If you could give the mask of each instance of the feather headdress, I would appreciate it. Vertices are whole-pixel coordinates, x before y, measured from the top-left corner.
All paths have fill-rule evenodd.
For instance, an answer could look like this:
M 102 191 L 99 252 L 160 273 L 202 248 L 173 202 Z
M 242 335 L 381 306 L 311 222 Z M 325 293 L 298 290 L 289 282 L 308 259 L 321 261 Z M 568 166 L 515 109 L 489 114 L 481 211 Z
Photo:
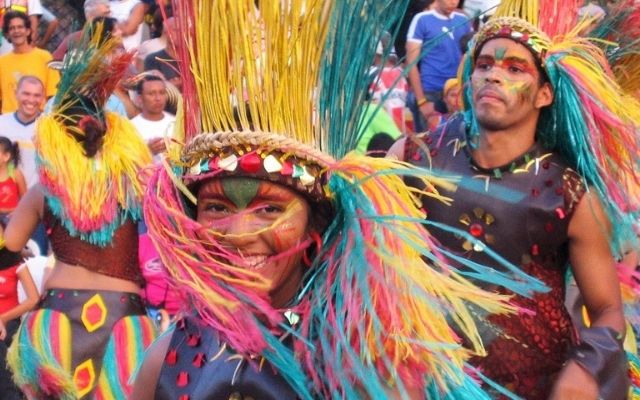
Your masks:
M 482 392 L 464 370 L 467 356 L 484 352 L 473 318 L 474 312 L 493 313 L 516 312 L 505 297 L 481 291 L 446 262 L 424 226 L 424 213 L 417 207 L 417 191 L 406 186 L 401 175 L 427 176 L 402 162 L 349 154 L 363 131 L 361 112 L 370 82 L 366 77 L 381 35 L 403 13 L 408 1 L 384 0 L 352 0 L 344 1 L 304 0 L 266 1 L 240 0 L 218 1 L 174 1 L 180 58 L 185 102 L 184 135 L 188 144 L 152 178 L 145 201 L 145 218 L 151 236 L 172 279 L 205 323 L 211 326 L 241 355 L 259 354 L 266 358 L 303 398 L 359 397 L 386 398 L 385 387 L 405 393 L 408 386 L 429 386 L 434 398 L 482 398 Z M 242 265 L 219 241 L 220 234 L 197 223 L 190 214 L 194 197 L 189 191 L 197 181 L 225 176 L 245 176 L 277 182 L 301 193 L 313 206 L 313 213 L 329 214 L 322 237 L 317 238 L 311 270 L 290 310 L 275 309 L 269 302 L 266 280 Z M 484 275 L 482 266 L 468 264 L 466 273 L 505 286 L 520 294 L 544 287 L 524 275 L 515 280 L 496 271 Z M 451 184 L 432 176 L 426 182 L 437 198 L 435 186 Z M 294 336 L 294 352 L 281 343 L 279 334 Z M 471 343 L 463 349 L 452 326 Z M 313 244 L 305 242 L 292 251 L 299 251 Z
M 135 129 L 125 117 L 104 111 L 104 105 L 133 59 L 133 54 L 119 51 L 120 41 L 105 34 L 102 21 L 86 26 L 81 40 L 65 60 L 60 84 L 50 112 L 39 119 L 35 141 L 37 153 L 36 158 L 40 181 L 44 189 L 47 203 L 53 213 L 71 234 L 91 243 L 102 246 L 109 244 L 115 230 L 128 218 L 138 219 L 141 215 L 141 200 L 143 191 L 140 171 L 151 162 L 150 153 Z M 89 155 L 83 143 L 93 139 L 97 153 Z
M 619 252 L 626 240 L 634 240 L 632 227 L 640 206 L 637 188 L 640 183 L 639 160 L 640 139 L 638 133 L 640 117 L 640 102 L 627 94 L 619 85 L 602 50 L 591 39 L 581 36 L 593 21 L 589 19 L 577 21 L 578 4 L 576 0 L 554 1 L 524 0 L 506 0 L 501 3 L 494 15 L 478 33 L 470 46 L 470 55 L 465 58 L 461 73 L 463 82 L 469 82 L 477 53 L 486 42 L 494 38 L 508 38 L 522 44 L 530 50 L 546 74 L 554 93 L 554 102 L 542 111 L 537 130 L 538 139 L 548 148 L 559 152 L 565 159 L 586 181 L 602 200 L 614 228 L 611 244 L 614 251 Z M 473 112 L 470 84 L 465 86 L 464 99 L 467 119 L 472 125 L 472 136 L 478 132 Z

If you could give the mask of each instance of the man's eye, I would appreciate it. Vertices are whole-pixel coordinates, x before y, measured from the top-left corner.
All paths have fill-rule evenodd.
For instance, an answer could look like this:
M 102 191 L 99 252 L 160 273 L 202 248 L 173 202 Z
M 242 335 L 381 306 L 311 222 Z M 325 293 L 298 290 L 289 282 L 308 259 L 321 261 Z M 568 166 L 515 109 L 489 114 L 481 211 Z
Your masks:
M 514 65 L 512 65 L 508 67 L 509 72 L 518 73 L 524 72 L 524 69 L 521 67 Z
M 491 64 L 487 62 L 480 62 L 476 63 L 476 69 L 481 70 L 488 70 L 491 68 Z

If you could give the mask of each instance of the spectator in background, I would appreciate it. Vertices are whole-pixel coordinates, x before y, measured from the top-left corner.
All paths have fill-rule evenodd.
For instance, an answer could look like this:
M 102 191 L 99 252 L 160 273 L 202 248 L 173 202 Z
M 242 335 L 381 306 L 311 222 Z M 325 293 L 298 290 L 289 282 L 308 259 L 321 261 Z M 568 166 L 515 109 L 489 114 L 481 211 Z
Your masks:
M 153 23 L 151 28 L 152 38 L 143 42 L 139 47 L 136 59 L 136 66 L 138 71 L 144 71 L 144 61 L 147 55 L 160 51 L 166 48 L 167 44 L 167 35 L 164 29 L 164 17 L 161 9 L 157 7 L 153 15 Z M 165 14 L 167 18 L 172 18 L 172 9 L 169 7 L 165 9 Z
M 122 82 L 114 90 L 107 100 L 105 110 L 117 113 L 128 118 L 132 118 L 140 112 L 131 99 L 127 91 Z M 115 18 L 98 16 L 92 19 L 89 23 L 92 31 L 102 23 L 102 35 L 120 38 L 122 34 L 118 24 Z M 82 33 L 77 41 L 70 40 L 71 46 L 67 52 L 68 53 L 75 51 L 77 45 L 81 45 Z M 50 64 L 51 68 L 61 69 L 65 64 L 61 61 L 55 61 Z M 133 75 L 133 65 L 130 65 L 128 70 L 125 74 L 125 79 Z M 45 111 L 51 110 L 52 98 L 45 107 Z M 116 51 L 124 51 L 124 48 L 120 46 Z
M 427 127 L 426 121 L 435 112 L 446 113 L 446 109 L 442 99 L 442 91 L 445 81 L 456 76 L 457 70 L 462 57 L 460 46 L 460 39 L 471 30 L 467 17 L 456 9 L 458 0 L 435 0 L 432 9 L 417 14 L 413 19 L 407 35 L 407 65 L 413 65 L 409 72 L 409 81 L 412 91 L 409 95 L 408 102 L 414 116 L 414 124 L 416 132 L 424 131 Z M 424 50 L 429 50 L 425 56 L 421 54 Z
M 42 20 L 44 23 L 44 33 L 40 37 L 37 43 L 36 42 L 37 47 L 45 49 L 53 36 L 59 25 L 59 21 L 53 13 L 43 6 Z
M 39 299 L 38 290 L 23 258 L 21 252 L 12 252 L 3 247 L 0 251 L 0 394 L 3 400 L 21 400 L 23 396 L 17 386 L 12 382 L 12 375 L 7 365 L 7 351 L 20 324 L 20 317 L 34 307 Z M 18 282 L 24 288 L 26 296 L 25 300 L 21 302 L 18 296 Z M 8 140 L 4 137 L 0 137 L 0 147 L 6 146 Z M 2 335 L 2 325 L 6 326 L 6 335 Z M 0 225 L 4 226 L 6 220 L 2 218 Z
M 117 19 L 119 23 L 119 27 L 122 31 L 123 35 L 123 45 L 127 51 L 136 50 L 140 45 L 142 41 L 142 34 L 144 18 L 148 5 L 138 0 L 110 0 L 109 3 L 113 17 Z
M 54 96 L 59 79 L 59 73 L 47 67 L 52 58 L 50 52 L 34 47 L 31 41 L 31 29 L 30 20 L 27 15 L 21 12 L 10 11 L 3 16 L 3 34 L 11 40 L 13 47 L 13 51 L 0 57 L 0 96 L 2 103 L 1 110 L 2 114 L 13 112 L 19 107 L 15 94 L 20 77 L 26 75 L 32 75 L 41 80 L 44 86 L 46 96 Z
M 87 22 L 92 22 L 95 18 L 102 17 L 108 17 L 111 15 L 111 11 L 109 3 L 109 0 L 86 0 L 84 7 L 84 14 Z M 81 41 L 82 30 L 79 30 L 67 35 L 53 53 L 53 59 L 56 61 L 62 61 L 67 52 L 70 47 L 75 47 L 75 45 Z
M 69 0 L 42 0 L 43 7 L 49 10 L 55 17 L 59 23 L 45 47 L 46 51 L 54 52 L 69 33 L 70 33 L 83 25 L 84 17 L 70 4 Z M 40 32 L 44 34 L 42 30 Z
M 25 177 L 28 188 L 37 183 L 37 177 L 35 163 L 35 150 L 33 142 L 33 137 L 35 133 L 35 122 L 44 103 L 44 86 L 40 79 L 34 76 L 27 75 L 22 77 L 18 82 L 18 86 L 15 95 L 18 102 L 18 109 L 14 112 L 0 115 L 0 132 L 19 145 L 22 162 L 21 167 Z
M 174 40 L 176 35 L 175 30 L 175 21 L 173 17 L 166 19 L 164 26 L 164 30 L 166 31 L 167 39 L 167 45 L 164 49 L 154 53 L 149 54 L 144 61 L 144 72 L 149 71 L 156 70 L 160 72 L 164 78 L 178 88 L 178 90 L 182 91 L 182 80 L 180 76 L 176 59 L 176 45 L 179 45 Z
M 446 81 L 443 90 L 443 102 L 445 103 L 447 112 L 445 113 L 435 113 L 428 119 L 428 126 L 429 130 L 433 130 L 445 124 L 453 114 L 461 110 L 461 93 L 460 95 L 461 88 L 457 78 L 451 78 Z
M 398 32 L 394 40 L 394 44 L 399 60 L 405 60 L 406 54 L 406 43 L 407 33 L 412 20 L 415 15 L 427 9 L 432 4 L 434 0 L 411 0 L 407 11 L 399 23 Z
M 406 132 L 405 117 L 405 110 L 407 94 L 409 89 L 407 80 L 403 75 L 403 68 L 397 64 L 397 58 L 393 48 L 383 64 L 384 48 L 383 43 L 380 42 L 376 50 L 376 54 L 374 62 L 375 68 L 373 72 L 375 74 L 371 89 L 372 102 L 382 104 L 387 113 L 391 116 L 400 131 Z
M 0 217 L 5 217 L 15 210 L 21 197 L 26 193 L 26 185 L 23 173 L 19 168 L 20 156 L 19 144 L 15 143 L 10 139 L 5 136 L 0 136 Z M 2 318 L 2 312 L 0 309 L 0 318 Z M 0 294 L 0 304 L 2 297 Z M 0 285 L 2 284 L 0 279 Z
M 36 169 L 35 150 L 33 139 L 36 127 L 36 120 L 40 114 L 45 98 L 45 90 L 42 81 L 35 76 L 25 75 L 18 82 L 15 96 L 18 102 L 18 109 L 14 112 L 0 115 L 0 132 L 19 145 L 21 160 L 20 166 L 26 182 L 27 190 L 39 183 Z M 47 236 L 43 225 L 39 223 L 32 237 L 38 245 L 41 255 L 46 255 L 48 248 Z
M 39 18 L 42 13 L 42 6 L 40 0 L 2 0 L 4 4 L 0 12 L 0 16 L 4 16 L 5 13 L 12 11 L 22 12 L 28 16 L 32 29 L 30 36 L 31 40 L 33 43 L 37 42 L 38 36 L 38 28 Z M 0 55 L 6 54 L 12 50 L 11 44 L 7 37 L 7 36 L 3 29 L 3 34 L 4 38 L 2 38 L 0 46 Z M 4 22 L 0 22 L 1 25 Z
M 465 0 L 463 6 L 463 10 L 469 17 L 473 19 L 473 25 L 475 30 L 476 30 L 483 26 L 483 25 L 495 11 L 496 7 L 500 4 L 500 0 Z
M 158 160 L 160 154 L 166 150 L 165 137 L 171 136 L 176 117 L 164 111 L 167 104 L 167 88 L 164 79 L 158 76 L 151 74 L 147 74 L 141 78 L 136 87 L 138 105 L 142 112 L 131 120 L 131 121 L 147 144 L 151 152 L 154 156 L 154 160 Z

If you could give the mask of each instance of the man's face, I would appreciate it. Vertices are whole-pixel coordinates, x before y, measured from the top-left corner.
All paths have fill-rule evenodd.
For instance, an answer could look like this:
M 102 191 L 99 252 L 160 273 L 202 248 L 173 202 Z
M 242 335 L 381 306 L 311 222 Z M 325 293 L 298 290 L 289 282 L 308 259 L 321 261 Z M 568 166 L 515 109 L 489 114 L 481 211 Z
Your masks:
M 167 93 L 165 81 L 158 80 L 156 81 L 148 81 L 144 82 L 140 96 L 141 107 L 143 111 L 156 114 L 161 113 L 165 108 L 167 101 Z
M 525 46 L 509 39 L 499 38 L 490 40 L 483 46 L 476 59 L 471 80 L 475 113 L 480 126 L 489 131 L 503 130 L 511 127 L 523 125 L 526 120 L 537 119 L 541 108 L 550 104 L 553 99 L 550 85 L 546 83 L 540 86 L 540 74 L 535 64 L 533 56 Z
M 8 38 L 14 47 L 22 45 L 28 43 L 28 38 L 31 33 L 31 30 L 26 28 L 25 21 L 21 18 L 14 18 L 9 21 L 8 28 Z
M 437 10 L 441 13 L 445 15 L 449 15 L 450 14 L 456 9 L 458 4 L 458 0 L 435 0 L 435 6 Z
M 44 100 L 44 89 L 42 85 L 38 83 L 27 81 L 23 81 L 19 88 L 16 91 L 16 97 L 18 104 L 18 110 L 17 110 L 21 117 L 27 120 L 32 120 L 40 113 Z

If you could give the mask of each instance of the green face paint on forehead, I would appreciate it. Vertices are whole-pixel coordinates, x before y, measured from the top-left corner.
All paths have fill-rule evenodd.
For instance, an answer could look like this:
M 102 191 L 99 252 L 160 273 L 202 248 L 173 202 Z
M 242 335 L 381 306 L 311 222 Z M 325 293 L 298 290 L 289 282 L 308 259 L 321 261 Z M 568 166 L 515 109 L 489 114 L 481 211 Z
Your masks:
M 502 47 L 498 47 L 500 48 L 496 48 L 495 53 L 495 59 L 500 61 L 503 60 L 507 49 Z
M 224 178 L 221 183 L 225 196 L 239 209 L 245 209 L 257 195 L 261 181 L 257 179 L 247 178 Z

